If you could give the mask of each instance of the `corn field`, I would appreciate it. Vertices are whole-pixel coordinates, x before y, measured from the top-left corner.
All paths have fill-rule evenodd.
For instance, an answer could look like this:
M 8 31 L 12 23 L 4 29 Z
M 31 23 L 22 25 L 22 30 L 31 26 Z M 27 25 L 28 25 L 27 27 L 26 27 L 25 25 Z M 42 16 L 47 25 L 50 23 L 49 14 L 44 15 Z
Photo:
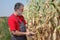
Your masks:
M 25 18 L 27 21 L 27 25 L 29 30 L 35 32 L 33 33 L 37 33 L 33 36 L 28 36 L 27 39 L 30 40 L 60 40 L 60 0 L 30 0 L 30 2 L 27 6 L 26 4 L 23 14 Z M 10 36 L 8 28 L 7 19 L 8 18 L 0 18 L 0 40 L 10 40 Z M 27 1 L 28 3 L 28 0 Z
M 10 36 L 11 38 L 10 33 L 8 29 L 7 19 L 9 18 L 6 17 L 0 17 L 0 40 L 11 40 L 10 38 Z
M 25 5 L 24 14 L 24 15 L 26 19 L 28 24 L 27 25 L 30 31 L 32 31 L 36 33 L 36 35 L 28 37 L 28 40 L 60 40 L 60 0 L 30 0 L 30 5 L 29 3 L 26 7 Z

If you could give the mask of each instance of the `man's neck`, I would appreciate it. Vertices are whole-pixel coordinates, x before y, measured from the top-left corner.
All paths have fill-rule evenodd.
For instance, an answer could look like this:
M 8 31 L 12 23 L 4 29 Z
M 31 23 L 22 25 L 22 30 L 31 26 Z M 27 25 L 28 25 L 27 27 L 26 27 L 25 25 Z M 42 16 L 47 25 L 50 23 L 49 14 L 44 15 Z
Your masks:
M 14 15 L 17 16 L 17 12 L 14 12 Z

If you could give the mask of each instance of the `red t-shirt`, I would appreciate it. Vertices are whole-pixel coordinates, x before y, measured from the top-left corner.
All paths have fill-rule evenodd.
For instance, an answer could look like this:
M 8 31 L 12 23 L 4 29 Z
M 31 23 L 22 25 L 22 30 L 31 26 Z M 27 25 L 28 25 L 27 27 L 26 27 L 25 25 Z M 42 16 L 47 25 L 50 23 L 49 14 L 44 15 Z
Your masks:
M 20 30 L 20 28 L 19 28 L 20 26 L 19 27 L 18 20 L 16 18 L 18 18 L 21 23 L 23 19 L 24 20 L 24 24 L 26 24 L 26 22 L 23 16 L 17 16 L 13 14 L 8 18 L 8 25 L 9 25 L 10 31 Z M 14 17 L 14 16 L 16 16 Z M 15 18 L 15 17 L 17 17 Z

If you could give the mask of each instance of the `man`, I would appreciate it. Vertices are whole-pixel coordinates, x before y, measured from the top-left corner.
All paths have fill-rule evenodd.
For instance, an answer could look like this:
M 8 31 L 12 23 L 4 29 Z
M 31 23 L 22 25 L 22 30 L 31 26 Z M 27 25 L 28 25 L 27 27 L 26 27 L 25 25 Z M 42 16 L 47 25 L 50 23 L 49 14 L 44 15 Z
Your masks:
M 12 33 L 11 39 L 14 40 L 27 40 L 26 35 L 28 36 L 35 33 L 31 32 L 29 32 L 28 27 L 27 29 L 26 24 L 27 24 L 23 16 L 22 15 L 24 7 L 25 6 L 21 3 L 16 3 L 14 7 L 15 12 L 10 16 L 8 20 L 8 24 L 10 29 L 11 35 Z

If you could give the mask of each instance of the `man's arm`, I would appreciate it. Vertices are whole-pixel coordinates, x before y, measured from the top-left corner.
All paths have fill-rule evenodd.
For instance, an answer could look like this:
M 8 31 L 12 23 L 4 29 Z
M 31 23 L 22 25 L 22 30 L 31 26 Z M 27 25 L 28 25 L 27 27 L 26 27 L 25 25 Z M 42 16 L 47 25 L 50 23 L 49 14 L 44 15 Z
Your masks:
M 12 34 L 15 35 L 19 36 L 23 35 L 27 35 L 27 32 L 21 32 L 17 30 L 15 31 L 11 31 Z
M 24 25 L 26 26 L 26 32 L 21 32 L 17 30 L 10 32 L 14 35 L 18 35 L 16 36 L 25 35 L 30 35 L 30 32 L 27 26 L 28 25 Z

